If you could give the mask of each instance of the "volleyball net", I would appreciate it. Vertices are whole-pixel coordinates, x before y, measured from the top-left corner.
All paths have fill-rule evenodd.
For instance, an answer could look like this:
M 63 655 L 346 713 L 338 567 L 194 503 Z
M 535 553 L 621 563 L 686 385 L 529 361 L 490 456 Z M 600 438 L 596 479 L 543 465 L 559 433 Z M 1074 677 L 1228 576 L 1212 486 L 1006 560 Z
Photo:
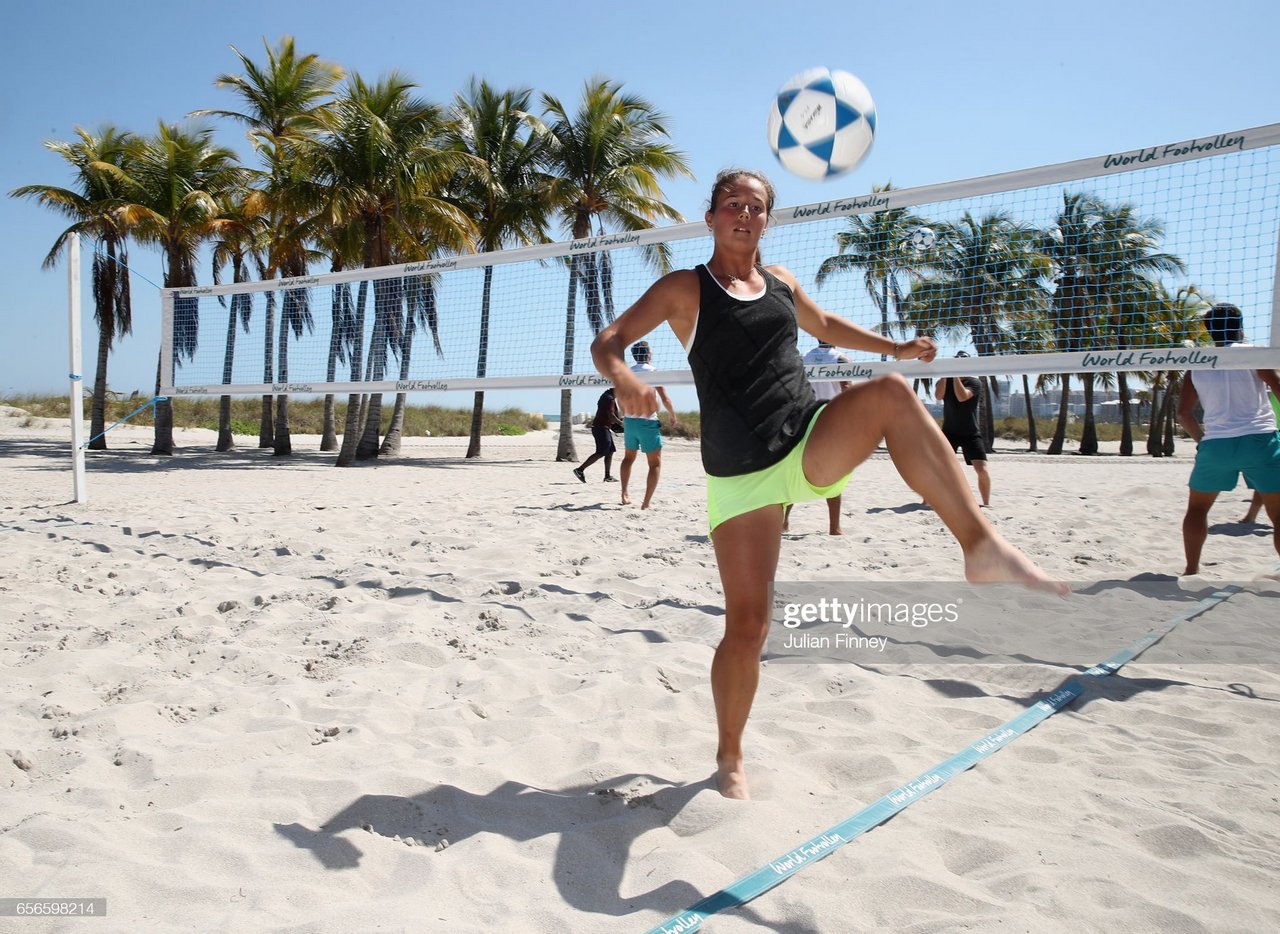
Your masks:
M 776 207 L 762 247 L 763 260 L 788 266 L 819 305 L 896 340 L 932 335 L 944 351 L 931 365 L 848 351 L 852 364 L 810 368 L 815 379 L 860 379 L 892 371 L 922 377 L 1280 367 L 1277 248 L 1280 240 L 1280 123 L 1013 172 L 910 189 L 887 188 L 794 207 Z M 162 291 L 161 393 L 171 395 L 405 392 L 589 387 L 606 384 L 591 364 L 589 346 L 596 332 L 635 301 L 665 268 L 692 267 L 710 257 L 712 244 L 703 222 L 482 254 L 464 254 L 393 266 L 285 279 Z M 647 377 L 670 386 L 693 383 L 683 349 L 668 328 L 649 334 L 655 371 Z M 1242 309 L 1247 347 L 1214 348 L 1200 322 L 1204 312 L 1214 302 L 1230 302 Z M 801 352 L 814 343 L 802 333 Z

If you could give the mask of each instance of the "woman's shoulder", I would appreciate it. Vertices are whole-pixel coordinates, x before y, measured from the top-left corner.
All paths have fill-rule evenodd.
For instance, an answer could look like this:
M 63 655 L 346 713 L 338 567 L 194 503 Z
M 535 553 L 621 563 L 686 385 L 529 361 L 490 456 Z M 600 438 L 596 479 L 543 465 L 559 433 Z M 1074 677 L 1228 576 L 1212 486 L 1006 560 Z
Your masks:
M 794 292 L 799 285 L 793 273 L 786 267 L 780 264 L 771 264 L 767 265 L 761 264 L 762 269 L 787 286 Z
M 654 288 L 668 293 L 690 291 L 696 292 L 700 288 L 699 267 L 674 270 L 664 275 L 654 283 Z

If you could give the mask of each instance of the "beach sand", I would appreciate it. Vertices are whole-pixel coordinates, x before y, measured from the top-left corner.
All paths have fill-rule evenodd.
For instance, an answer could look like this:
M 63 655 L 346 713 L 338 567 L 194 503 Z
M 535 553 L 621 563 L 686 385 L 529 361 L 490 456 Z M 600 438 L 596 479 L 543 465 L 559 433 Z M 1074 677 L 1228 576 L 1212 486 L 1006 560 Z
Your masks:
M 1015 664 L 766 663 L 746 740 L 754 801 L 727 802 L 709 787 L 716 738 L 707 675 L 723 614 L 695 444 L 669 443 L 655 508 L 620 507 L 598 463 L 582 485 L 554 457 L 554 433 L 484 440 L 485 458 L 464 462 L 465 439 L 407 439 L 402 458 L 338 471 L 310 438 L 294 437 L 295 457 L 278 459 L 250 445 L 218 456 L 211 431 L 178 430 L 175 458 L 149 458 L 150 431 L 125 427 L 110 434 L 111 452 L 88 456 L 88 504 L 74 505 L 65 424 L 0 415 L 0 897 L 106 897 L 106 919 L 0 918 L 0 931 L 642 932 L 826 830 L 994 730 L 1081 669 L 1046 657 Z M 1244 612 L 1193 618 L 1114 676 L 1086 684 L 1083 698 L 894 817 L 745 906 L 710 918 L 709 932 L 1280 931 L 1280 665 L 1274 583 L 1258 580 L 1227 602 Z M 993 522 L 1049 572 L 1087 592 L 1105 581 L 1172 581 L 1182 566 L 1180 531 L 1190 446 L 1173 459 L 1025 455 L 1004 444 L 993 461 Z M 822 504 L 797 506 L 778 569 L 779 581 L 956 582 L 961 554 L 936 516 L 905 487 L 882 452 L 857 472 L 845 496 L 843 539 L 829 538 Z M 1249 499 L 1242 487 L 1217 506 L 1199 585 L 1252 580 L 1276 566 L 1267 528 L 1235 525 Z M 1134 626 L 1089 616 L 1088 594 L 1062 601 L 1081 620 L 1080 637 L 1098 662 L 1130 644 Z M 1012 599 L 1005 608 L 1010 628 L 1055 625 Z M 1244 652 L 1232 663 L 1202 663 L 1199 649 L 1223 639 Z

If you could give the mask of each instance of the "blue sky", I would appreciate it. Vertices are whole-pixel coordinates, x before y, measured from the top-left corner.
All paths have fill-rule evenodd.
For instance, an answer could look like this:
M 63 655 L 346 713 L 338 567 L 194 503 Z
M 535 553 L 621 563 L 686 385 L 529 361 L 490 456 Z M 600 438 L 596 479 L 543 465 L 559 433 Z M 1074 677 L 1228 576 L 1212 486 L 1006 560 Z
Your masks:
M 0 45 L 12 78 L 0 111 L 0 193 L 28 183 L 67 184 L 65 165 L 40 145 L 107 122 L 144 134 L 197 108 L 233 106 L 233 98 L 212 86 L 218 73 L 237 70 L 230 44 L 260 59 L 263 43 L 291 33 L 300 48 L 372 77 L 395 68 L 417 81 L 424 96 L 446 103 L 473 73 L 498 86 L 525 85 L 557 95 L 571 107 L 585 78 L 602 73 L 669 114 L 674 143 L 687 153 L 697 180 L 668 184 L 668 200 L 690 219 L 700 218 L 714 173 L 729 164 L 769 170 L 783 206 L 864 193 L 887 180 L 901 188 L 1020 169 L 1280 121 L 1280 66 L 1273 48 L 1279 17 L 1273 4 L 1238 0 L 1141 2 L 1081 0 L 1069 4 L 920 2 L 607 4 L 582 2 L 431 4 L 391 1 L 367 5 L 230 0 L 213 5 L 138 0 L 112 5 L 72 0 L 62 4 L 20 4 L 9 11 Z M 45 272 L 40 263 L 65 222 L 34 203 L 0 196 L 0 336 L 0 394 L 66 391 L 66 264 Z M 772 160 L 762 131 L 772 95 L 783 80 L 816 64 L 859 74 L 875 97 L 880 121 L 875 147 L 851 175 L 821 185 L 789 176 Z M 152 286 L 134 277 L 135 332 L 114 350 L 110 386 L 123 391 L 153 386 L 158 339 L 159 300 Z M 131 258 L 138 275 L 160 282 L 160 259 L 154 251 L 134 245 Z M 241 127 L 215 122 L 219 140 L 251 159 Z M 85 295 L 86 380 L 91 379 L 93 340 L 90 298 Z M 555 410 L 555 394 L 518 401 L 535 410 Z

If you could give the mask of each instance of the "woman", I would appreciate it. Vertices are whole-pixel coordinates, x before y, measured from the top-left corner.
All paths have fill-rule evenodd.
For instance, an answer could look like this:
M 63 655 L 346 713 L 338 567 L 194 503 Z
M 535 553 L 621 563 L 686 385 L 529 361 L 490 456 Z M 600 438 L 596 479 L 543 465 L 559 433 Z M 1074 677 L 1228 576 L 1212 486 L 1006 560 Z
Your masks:
M 938 349 L 929 337 L 898 343 L 824 311 L 811 300 L 787 268 L 758 265 L 758 246 L 775 200 L 772 186 L 762 174 L 735 168 L 717 176 L 705 218 L 714 240 L 713 256 L 702 266 L 667 274 L 596 338 L 591 351 L 598 370 L 614 382 L 616 399 L 625 415 L 655 411 L 656 393 L 627 368 L 623 350 L 665 321 L 687 349 L 700 400 L 703 463 L 708 475 L 708 518 L 726 603 L 725 632 L 713 659 L 711 678 L 718 725 L 717 784 L 724 797 L 748 798 L 741 740 L 758 683 L 760 658 L 771 616 L 769 593 L 779 559 L 784 504 L 838 495 L 854 469 L 884 441 L 902 478 L 934 508 L 963 548 L 966 578 L 973 581 L 1021 581 L 1065 592 L 1028 559 L 1001 538 L 979 512 L 950 448 L 907 381 L 895 374 L 857 384 L 826 404 L 818 402 L 806 378 L 797 348 L 797 325 L 821 341 L 903 359 L 933 360 Z

